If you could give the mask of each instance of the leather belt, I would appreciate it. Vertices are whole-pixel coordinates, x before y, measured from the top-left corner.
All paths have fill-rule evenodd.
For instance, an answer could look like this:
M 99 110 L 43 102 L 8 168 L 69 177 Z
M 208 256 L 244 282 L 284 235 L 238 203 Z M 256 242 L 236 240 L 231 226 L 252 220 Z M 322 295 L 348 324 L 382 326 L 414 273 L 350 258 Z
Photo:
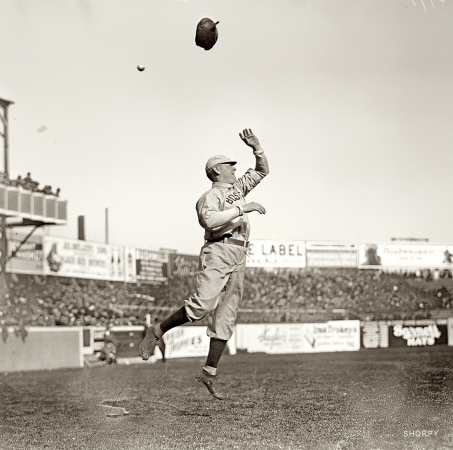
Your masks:
M 231 237 L 221 236 L 222 237 L 206 241 L 210 243 L 221 242 L 225 244 L 229 244 L 236 245 L 242 247 L 248 247 L 249 243 L 248 241 L 238 240 L 240 239 L 235 239 Z

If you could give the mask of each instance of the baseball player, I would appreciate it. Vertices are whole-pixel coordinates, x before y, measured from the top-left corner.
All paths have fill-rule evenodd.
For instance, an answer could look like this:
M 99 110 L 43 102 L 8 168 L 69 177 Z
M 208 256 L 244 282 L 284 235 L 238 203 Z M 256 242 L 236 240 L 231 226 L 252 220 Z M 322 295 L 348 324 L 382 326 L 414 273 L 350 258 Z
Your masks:
M 258 139 L 249 128 L 238 134 L 245 144 L 252 148 L 256 160 L 255 169 L 250 169 L 240 178 L 236 179 L 234 166 L 237 162 L 224 155 L 215 155 L 208 160 L 205 168 L 207 177 L 212 181 L 212 187 L 200 197 L 196 205 L 199 223 L 205 230 L 204 238 L 205 242 L 200 251 L 197 279 L 197 291 L 184 301 L 184 306 L 157 325 L 149 327 L 139 349 L 141 357 L 146 361 L 153 354 L 155 345 L 162 339 L 163 334 L 173 328 L 188 322 L 194 322 L 208 315 L 208 325 L 207 334 L 210 338 L 210 346 L 206 363 L 200 375 L 195 378 L 206 386 L 212 396 L 220 400 L 223 398 L 215 386 L 218 364 L 227 342 L 232 335 L 237 315 L 237 309 L 242 298 L 244 275 L 246 264 L 246 254 L 250 229 L 248 214 L 254 211 L 265 214 L 265 208 L 259 203 L 246 203 L 245 197 L 269 172 L 267 159 Z

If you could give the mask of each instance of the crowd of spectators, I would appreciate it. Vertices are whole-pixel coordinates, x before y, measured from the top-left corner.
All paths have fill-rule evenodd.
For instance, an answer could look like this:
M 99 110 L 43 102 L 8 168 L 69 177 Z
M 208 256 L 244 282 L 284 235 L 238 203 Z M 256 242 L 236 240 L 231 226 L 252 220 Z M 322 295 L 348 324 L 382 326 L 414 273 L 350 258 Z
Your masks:
M 59 197 L 60 193 L 60 188 L 57 188 L 54 193 L 51 185 L 45 185 L 42 189 L 38 188 L 40 183 L 32 179 L 30 171 L 24 179 L 20 174 L 16 179 L 10 179 L 6 173 L 0 171 L 0 184 L 8 186 L 19 187 L 33 192 L 42 193 L 46 195 L 50 195 L 54 196 Z
M 416 281 L 423 281 L 428 279 L 411 272 L 387 272 L 375 270 L 343 269 L 278 269 L 274 270 L 248 269 L 246 273 L 245 293 L 242 307 L 251 308 L 258 304 L 267 309 L 326 310 L 345 309 L 355 313 L 359 317 L 395 317 L 404 313 L 426 317 L 433 309 L 453 309 L 453 283 L 449 287 L 435 282 L 420 284 Z M 442 278 L 451 278 L 451 271 L 442 272 Z
M 263 321 L 290 321 L 330 319 L 341 310 L 346 310 L 363 319 L 374 317 L 384 318 L 429 317 L 431 311 L 442 309 L 447 310 L 453 308 L 453 284 L 450 273 L 444 272 L 433 278 L 411 273 L 388 273 L 376 270 L 338 269 L 280 269 L 272 270 L 248 268 L 245 275 L 244 296 L 240 309 L 239 320 L 248 322 Z M 114 282 L 12 274 L 8 277 L 9 291 L 0 303 L 0 323 L 2 327 L 15 326 L 21 329 L 27 326 L 81 325 L 102 326 L 144 324 L 148 313 L 153 314 L 153 320 L 165 318 L 171 310 L 177 309 L 196 288 L 195 277 L 176 277 L 161 285 L 113 283 Z

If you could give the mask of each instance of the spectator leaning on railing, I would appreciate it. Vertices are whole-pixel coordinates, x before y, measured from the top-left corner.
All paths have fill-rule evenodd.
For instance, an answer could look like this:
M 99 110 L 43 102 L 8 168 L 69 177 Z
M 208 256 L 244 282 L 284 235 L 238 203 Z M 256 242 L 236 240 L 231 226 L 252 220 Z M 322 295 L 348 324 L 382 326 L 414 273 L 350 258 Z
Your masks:
M 20 174 L 16 179 L 10 179 L 4 172 L 0 172 L 0 184 L 8 186 L 19 187 L 29 191 L 42 193 L 46 195 L 52 195 L 58 197 L 60 196 L 60 187 L 55 192 L 52 192 L 52 186 L 46 184 L 43 189 L 39 189 L 39 182 L 35 181 L 31 178 L 31 174 L 29 171 L 24 179 Z

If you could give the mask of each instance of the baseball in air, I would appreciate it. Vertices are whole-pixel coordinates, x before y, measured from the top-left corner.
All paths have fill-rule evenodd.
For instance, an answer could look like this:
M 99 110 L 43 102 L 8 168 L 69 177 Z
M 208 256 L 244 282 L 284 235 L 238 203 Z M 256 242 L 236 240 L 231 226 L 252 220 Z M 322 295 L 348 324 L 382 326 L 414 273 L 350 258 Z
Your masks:
M 145 69 L 146 68 L 142 65 L 138 65 L 137 68 L 139 71 L 144 71 Z

